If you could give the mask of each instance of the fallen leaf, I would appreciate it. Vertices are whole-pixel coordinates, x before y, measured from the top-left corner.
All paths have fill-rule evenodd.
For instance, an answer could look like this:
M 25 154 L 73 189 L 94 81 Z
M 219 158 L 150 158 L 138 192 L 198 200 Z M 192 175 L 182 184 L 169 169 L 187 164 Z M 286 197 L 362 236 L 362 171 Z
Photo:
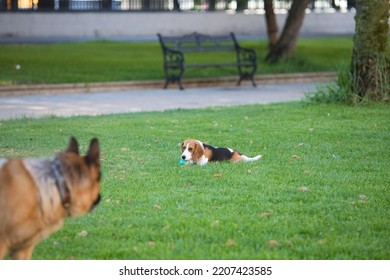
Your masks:
M 229 239 L 227 240 L 225 245 L 229 247 L 230 247 L 235 245 L 235 241 L 233 239 Z
M 258 216 L 263 218 L 267 217 L 271 217 L 272 215 L 272 213 L 270 212 L 262 212 L 264 213 L 259 213 Z
M 222 174 L 218 173 L 213 175 L 215 177 L 222 177 Z
M 367 201 L 368 199 L 369 198 L 365 195 L 359 195 L 359 200 L 362 201 Z
M 305 144 L 303 143 L 299 143 L 299 144 L 295 146 L 295 148 L 299 148 Z
M 368 197 L 365 195 L 359 195 L 359 199 L 358 202 L 361 203 L 366 203 L 368 201 Z
M 294 246 L 295 245 L 291 242 L 293 241 L 287 241 L 286 244 L 289 248 L 293 248 Z
M 161 209 L 161 206 L 158 204 L 157 204 L 153 206 L 155 207 L 153 208 L 157 209 Z
M 77 235 L 81 237 L 86 237 L 88 234 L 88 232 L 84 230 L 82 231 Z
M 325 244 L 325 240 L 322 240 L 322 239 L 318 241 L 317 244 L 320 245 L 324 245 Z
M 299 191 L 306 192 L 310 189 L 309 188 L 305 186 L 302 186 L 298 188 Z
M 300 156 L 296 155 L 292 155 L 291 158 L 293 158 L 297 159 L 302 158 Z
M 271 248 L 274 248 L 279 246 L 279 242 L 276 240 L 271 240 L 268 242 L 268 246 Z

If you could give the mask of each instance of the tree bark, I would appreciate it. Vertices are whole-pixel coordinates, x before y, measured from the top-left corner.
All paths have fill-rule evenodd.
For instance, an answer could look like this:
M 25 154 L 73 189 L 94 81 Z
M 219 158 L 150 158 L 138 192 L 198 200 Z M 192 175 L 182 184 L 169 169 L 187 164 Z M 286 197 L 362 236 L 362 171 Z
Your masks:
M 287 19 L 285 24 L 283 30 L 282 34 L 276 44 L 272 48 L 267 55 L 265 60 L 268 62 L 276 62 L 283 58 L 284 59 L 288 59 L 292 54 L 295 48 L 300 29 L 303 23 L 304 18 L 306 9 L 310 0 L 293 0 L 291 8 L 289 11 Z
M 373 101 L 378 101 L 390 95 L 390 66 L 387 56 L 389 24 L 388 26 L 390 4 L 388 0 L 356 0 L 356 7 L 354 45 L 352 55 L 351 69 L 352 79 L 352 92 L 363 98 L 367 98 Z
M 278 37 L 278 28 L 276 19 L 273 6 L 273 0 L 264 0 L 264 7 L 265 11 L 266 19 L 267 32 L 269 41 L 269 49 L 271 50 L 276 43 L 277 43 Z

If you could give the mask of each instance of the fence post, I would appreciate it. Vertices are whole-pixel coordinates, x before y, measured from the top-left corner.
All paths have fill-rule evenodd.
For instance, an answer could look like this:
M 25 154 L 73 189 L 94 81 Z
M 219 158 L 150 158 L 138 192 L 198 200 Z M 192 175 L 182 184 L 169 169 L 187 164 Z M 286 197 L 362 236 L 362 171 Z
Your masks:
M 11 10 L 13 11 L 17 11 L 18 9 L 18 0 L 11 0 Z
M 64 9 L 65 11 L 69 10 L 69 6 L 70 0 L 59 0 L 59 10 L 63 11 Z
M 142 9 L 145 10 L 149 10 L 150 8 L 150 0 L 142 0 Z
M 39 0 L 38 3 L 38 10 L 54 10 L 54 0 Z
M 105 10 L 112 10 L 112 0 L 102 0 L 102 9 Z

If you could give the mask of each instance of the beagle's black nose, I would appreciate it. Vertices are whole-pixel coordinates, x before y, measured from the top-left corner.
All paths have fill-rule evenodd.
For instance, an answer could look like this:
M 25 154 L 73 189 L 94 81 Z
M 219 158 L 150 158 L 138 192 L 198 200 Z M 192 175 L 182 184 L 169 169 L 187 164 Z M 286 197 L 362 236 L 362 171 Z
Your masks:
M 186 157 L 185 155 L 182 155 L 182 156 L 183 161 Z

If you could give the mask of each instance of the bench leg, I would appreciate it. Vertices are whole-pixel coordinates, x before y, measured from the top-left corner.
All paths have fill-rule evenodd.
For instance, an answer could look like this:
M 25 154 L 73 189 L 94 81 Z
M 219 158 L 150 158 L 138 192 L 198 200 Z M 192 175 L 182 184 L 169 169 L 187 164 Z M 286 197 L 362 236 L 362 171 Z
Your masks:
M 257 87 L 255 80 L 253 75 L 252 74 L 251 79 L 253 87 Z
M 166 80 L 164 85 L 164 89 L 167 89 L 168 87 L 169 82 L 170 81 Z
M 241 75 L 237 83 L 237 86 L 240 86 L 243 78 L 242 77 Z
M 182 73 L 183 73 L 182 70 L 179 74 L 173 73 L 169 75 L 170 74 L 166 74 L 165 80 L 164 89 L 167 89 L 169 84 L 170 83 L 175 84 L 177 82 L 179 86 L 180 90 L 183 90 L 184 88 L 181 81 Z
M 253 86 L 253 87 L 257 87 L 254 77 L 254 75 L 246 74 L 244 75 L 240 75 L 239 79 L 237 83 L 237 86 L 240 86 L 242 81 L 242 80 L 247 79 L 251 81 Z
M 184 90 L 184 87 L 182 86 L 181 79 L 179 79 L 178 82 L 180 90 Z

